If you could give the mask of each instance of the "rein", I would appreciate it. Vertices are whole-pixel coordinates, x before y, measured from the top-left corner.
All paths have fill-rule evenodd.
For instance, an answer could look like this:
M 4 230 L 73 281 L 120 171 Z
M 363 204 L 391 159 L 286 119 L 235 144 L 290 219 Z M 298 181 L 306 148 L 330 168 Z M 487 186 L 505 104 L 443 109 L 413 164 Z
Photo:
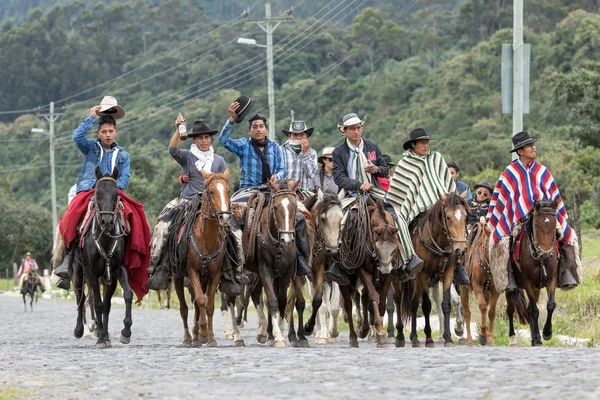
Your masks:
M 267 239 L 259 229 L 257 232 L 257 237 L 259 238 L 261 245 L 277 258 L 280 259 L 284 253 L 292 246 L 291 242 L 282 246 L 281 242 L 278 239 L 274 237 L 271 231 L 271 216 L 275 214 L 273 208 L 274 198 L 281 196 L 296 196 L 295 192 L 289 189 L 282 189 L 271 194 L 268 205 L 268 210 L 266 216 L 267 217 L 265 222 L 269 236 Z M 282 234 L 295 234 L 295 230 L 289 231 L 281 230 L 278 224 L 277 218 L 275 218 L 274 223 L 278 236 Z
M 539 212 L 534 212 L 531 224 L 532 233 L 529 239 L 529 250 L 532 258 L 540 263 L 541 271 L 540 281 L 538 287 L 541 288 L 546 286 L 548 278 L 546 266 L 547 261 L 553 256 L 555 255 L 555 249 L 553 244 L 550 248 L 545 250 L 541 248 L 537 235 L 537 231 L 534 224 L 535 217 L 540 217 L 544 215 L 554 217 L 556 216 L 556 210 L 548 207 L 542 207 Z
M 450 231 L 448 227 L 447 219 L 447 215 L 445 209 L 442 204 L 442 215 L 443 225 L 442 223 L 443 231 L 449 243 L 447 247 L 443 249 L 439 246 L 433 237 L 433 231 L 431 225 L 431 219 L 427 217 L 426 223 L 429 234 L 431 240 L 431 244 L 426 241 L 423 235 L 422 228 L 423 224 L 419 223 L 417 224 L 420 241 L 423 246 L 434 255 L 438 257 L 446 257 L 453 253 L 453 249 L 452 251 L 455 242 L 462 243 L 466 243 L 466 239 L 460 239 L 454 238 L 450 235 Z

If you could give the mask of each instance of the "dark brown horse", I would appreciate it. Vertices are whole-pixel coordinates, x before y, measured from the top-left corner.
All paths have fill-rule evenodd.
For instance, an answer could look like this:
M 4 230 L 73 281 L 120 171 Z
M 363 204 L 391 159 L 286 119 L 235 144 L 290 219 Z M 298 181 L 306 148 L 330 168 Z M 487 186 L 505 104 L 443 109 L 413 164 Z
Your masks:
M 210 347 L 217 346 L 213 330 L 213 319 L 215 304 L 215 295 L 221 276 L 221 269 L 226 251 L 226 230 L 231 218 L 230 205 L 230 194 L 229 173 L 227 169 L 224 173 L 211 174 L 203 172 L 205 188 L 201 198 L 201 205 L 197 213 L 190 232 L 184 228 L 184 235 L 189 235 L 184 239 L 189 240 L 186 251 L 185 267 L 190 284 L 189 289 L 194 305 L 194 319 L 193 336 L 190 336 L 187 320 L 188 314 L 188 308 L 185 297 L 183 277 L 174 279 L 175 288 L 180 304 L 180 314 L 183 322 L 184 332 L 183 346 L 201 346 L 204 342 Z
M 511 346 L 517 345 L 513 321 L 514 311 L 516 310 L 521 323 L 528 323 L 530 327 L 532 346 L 541 346 L 542 342 L 538 325 L 539 311 L 537 304 L 541 289 L 545 287 L 548 297 L 546 322 L 543 329 L 543 340 L 550 340 L 552 336 L 552 317 L 555 306 L 555 291 L 557 286 L 558 270 L 558 244 L 556 236 L 556 217 L 558 201 L 536 200 L 532 210 L 522 227 L 524 231 L 521 242 L 518 263 L 511 255 L 511 261 L 515 280 L 519 290 L 506 292 L 507 304 L 507 311 L 509 319 L 509 337 Z M 527 295 L 527 299 L 523 296 L 523 288 Z
M 424 262 L 423 269 L 417 275 L 416 281 L 409 281 L 403 285 L 402 315 L 405 320 L 411 319 L 411 333 L 410 337 L 413 347 L 419 347 L 420 343 L 417 335 L 417 311 L 421 298 L 425 322 L 426 347 L 435 347 L 431 334 L 430 317 L 432 306 L 429 297 L 429 282 L 436 283 L 441 280 L 443 284 L 443 295 L 442 308 L 444 316 L 444 333 L 445 347 L 454 346 L 450 331 L 451 294 L 450 289 L 453 282 L 455 264 L 462 260 L 466 247 L 466 218 L 468 206 L 464 199 L 460 196 L 455 194 L 441 195 L 439 200 L 424 213 L 419 216 L 415 226 L 411 233 L 413 245 L 417 254 Z M 396 346 L 404 346 L 404 337 L 400 330 L 396 339 Z M 406 298 L 409 295 L 410 301 Z
M 473 342 L 470 327 L 471 315 L 469 303 L 469 295 L 472 291 L 477 299 L 478 305 L 480 312 L 480 333 L 479 340 L 481 345 L 494 345 L 494 322 L 496 314 L 496 309 L 497 301 L 500 295 L 496 288 L 489 264 L 488 244 L 490 235 L 489 228 L 480 222 L 477 222 L 473 227 L 471 234 L 468 239 L 467 250 L 465 258 L 466 271 L 469 276 L 470 281 L 470 285 L 462 285 L 460 295 L 463 309 L 467 332 L 466 343 L 470 345 Z M 489 317 L 489 326 L 486 322 L 486 317 Z
M 32 312 L 34 307 L 32 307 L 34 299 L 37 294 L 38 288 L 38 274 L 34 271 L 29 271 L 26 278 L 23 281 L 21 289 L 21 293 L 23 297 L 24 309 L 25 313 L 27 311 L 26 304 L 26 296 L 29 295 L 30 297 L 30 308 Z
M 377 347 L 383 348 L 387 346 L 387 333 L 383 326 L 383 321 L 381 315 L 385 314 L 386 294 L 390 287 L 392 277 L 391 272 L 394 265 L 397 261 L 400 244 L 397 235 L 398 230 L 390 213 L 386 211 L 381 200 L 377 200 L 375 204 L 369 200 L 369 204 L 366 224 L 361 228 L 360 210 L 351 225 L 347 224 L 342 233 L 342 243 L 340 247 L 340 255 L 346 253 L 345 248 L 358 252 L 365 248 L 366 254 L 354 266 L 346 264 L 347 258 L 341 257 L 342 266 L 348 270 L 354 269 L 350 279 L 351 284 L 347 286 L 340 286 L 345 311 L 348 316 L 350 347 L 358 347 L 358 337 L 366 338 L 370 330 L 368 314 L 369 308 L 372 312 L 373 322 L 376 331 Z M 358 288 L 359 280 L 365 288 L 367 297 L 363 295 L 363 319 L 357 335 L 352 318 L 352 302 Z M 348 234 L 351 230 L 361 235 L 367 235 L 364 242 L 356 235 L 353 240 L 348 240 Z M 357 200 L 360 209 L 362 200 L 359 196 Z

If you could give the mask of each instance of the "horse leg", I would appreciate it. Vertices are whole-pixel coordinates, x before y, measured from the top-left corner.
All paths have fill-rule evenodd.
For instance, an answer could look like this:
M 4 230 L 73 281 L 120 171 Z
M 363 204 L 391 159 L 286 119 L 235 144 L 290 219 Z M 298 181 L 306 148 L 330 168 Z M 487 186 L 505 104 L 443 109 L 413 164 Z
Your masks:
M 208 340 L 207 347 L 216 347 L 217 343 L 214 336 L 213 322 L 215 307 L 215 300 L 217 288 L 219 281 L 218 276 L 219 278 L 220 274 L 216 274 L 210 282 L 207 288 L 208 299 L 206 307 L 206 312 L 208 332 Z
M 286 309 L 286 317 L 288 320 L 288 339 L 291 347 L 298 347 L 298 337 L 295 330 L 294 317 L 294 301 L 296 297 L 296 289 L 295 285 L 295 281 L 302 278 L 295 277 L 290 292 L 290 294 L 287 300 Z
M 101 296 L 100 287 L 98 280 L 95 276 L 90 276 L 88 283 L 92 288 L 93 293 L 94 297 L 93 308 L 94 306 L 97 319 L 97 339 L 96 348 L 106 348 L 107 346 L 106 342 L 108 339 L 108 333 L 105 329 L 104 320 L 103 318 L 104 314 L 104 309 Z
M 200 345 L 208 342 L 208 334 L 206 312 L 206 296 L 202 288 L 198 271 L 196 269 L 188 267 L 188 277 L 194 293 L 195 321 L 193 334 L 196 335 L 197 331 L 197 327 L 199 324 L 199 333 L 197 338 L 193 337 L 192 345 Z
M 537 299 L 539 296 L 539 290 L 535 290 L 528 282 L 525 289 L 529 300 L 530 314 L 530 322 L 529 320 L 532 342 L 532 346 L 542 346 L 541 336 L 539 330 L 539 310 L 537 306 Z
M 226 339 L 231 340 L 233 339 L 233 331 L 231 327 L 231 318 L 229 314 L 227 295 L 221 292 L 221 314 L 223 322 L 223 326 Z
M 24 293 L 22 293 L 23 299 L 24 308 L 24 312 L 27 312 L 26 303 L 26 292 Z
M 329 297 L 328 306 L 329 321 L 327 322 L 328 326 L 327 332 L 329 336 L 328 341 L 330 343 L 335 343 L 339 335 L 338 324 L 338 320 L 340 312 L 341 302 L 341 295 L 340 288 L 338 284 L 334 282 L 330 282 L 330 288 L 331 292 Z
M 461 302 L 464 314 L 464 317 L 466 328 L 467 333 L 466 344 L 471 346 L 473 342 L 472 338 L 471 329 L 470 323 L 471 325 L 471 314 L 469 302 L 469 288 L 463 284 L 460 288 L 460 294 Z
M 267 295 L 267 307 L 269 315 L 267 331 L 273 335 L 274 343 L 276 347 L 285 347 L 285 340 L 279 328 L 279 302 L 275 290 L 273 279 L 271 273 L 264 260 L 263 261 L 259 254 L 259 271 L 264 288 Z
M 85 304 L 86 298 L 85 294 L 83 290 L 83 282 L 81 276 L 75 272 L 74 277 L 74 289 L 76 297 L 77 306 L 78 314 L 76 326 L 74 330 L 74 335 L 76 338 L 80 338 L 84 335 L 85 313 Z
M 443 313 L 441 305 L 440 296 L 440 284 L 438 281 L 430 290 L 434 303 L 436 307 L 436 313 L 438 318 L 439 334 L 439 340 L 441 341 L 444 337 L 444 333 Z
M 432 331 L 430 323 L 430 315 L 432 308 L 431 299 L 430 301 L 429 295 L 427 289 L 422 292 L 422 309 L 424 316 L 425 322 L 424 331 L 426 340 L 425 343 L 426 347 L 431 348 L 435 347 L 435 343 L 432 337 Z M 416 312 L 415 317 L 416 319 Z
M 296 299 L 296 309 L 298 316 L 298 330 L 299 346 L 304 348 L 309 347 L 308 341 L 306 337 L 303 320 L 303 315 L 305 308 L 305 301 L 304 297 L 302 293 L 302 279 L 300 278 L 298 279 L 294 279 L 293 283 L 295 287 Z M 314 314 L 314 308 L 313 311 Z
M 110 338 L 109 329 L 109 317 L 112 305 L 111 300 L 116 290 L 117 284 L 117 280 L 113 279 L 110 285 L 104 285 L 103 304 L 104 309 L 103 320 L 104 330 L 106 333 L 106 338 L 105 343 L 107 347 L 112 347 L 112 343 Z
M 163 309 L 163 304 L 161 294 L 161 290 L 158 290 L 156 291 L 159 305 L 160 310 L 161 309 Z
M 361 302 L 361 298 L 360 293 L 357 289 L 353 294 L 353 299 L 356 310 L 357 319 L 356 324 L 357 327 L 363 325 L 363 319 L 364 319 L 362 311 Z M 350 317 L 349 315 L 348 318 Z
M 119 282 L 123 290 L 123 296 L 125 303 L 126 308 L 125 313 L 125 317 L 123 321 L 124 327 L 121 332 L 120 339 L 121 344 L 129 344 L 130 342 L 131 335 L 132 317 L 131 312 L 133 296 L 133 291 L 130 286 L 128 281 L 127 272 L 124 266 L 121 266 L 119 270 Z
M 356 271 L 358 276 L 362 281 L 367 293 L 372 309 L 374 320 L 374 324 L 376 332 L 377 348 L 387 348 L 387 333 L 384 328 L 379 306 L 380 297 L 372 282 L 372 276 L 362 268 L 358 268 Z
M 396 326 L 395 347 L 405 347 L 405 337 L 403 331 L 404 326 L 403 325 L 401 303 L 402 297 L 402 293 L 401 282 L 398 278 L 394 277 L 392 282 L 393 286 L 393 300 L 395 305 L 396 311 Z
M 323 301 L 327 295 L 327 290 L 328 285 L 324 283 L 323 288 L 322 304 L 316 312 L 314 307 L 315 291 L 313 282 L 311 280 L 307 280 L 307 286 L 309 294 L 312 300 L 313 308 L 311 316 L 305 325 L 305 332 L 307 335 L 311 327 L 309 326 L 310 320 L 315 313 L 314 325 L 312 328 L 315 334 L 315 343 L 320 344 L 324 344 L 328 342 L 326 340 L 327 336 L 323 337 L 323 329 L 326 319 L 325 315 L 327 306 L 326 301 Z
M 387 292 L 386 298 L 387 298 L 386 304 L 387 320 L 387 326 L 388 338 L 394 338 L 394 324 L 393 320 L 394 316 L 394 291 L 392 287 L 390 287 Z
M 179 308 L 180 312 L 180 316 L 182 320 L 184 329 L 184 337 L 182 345 L 185 347 L 191 347 L 191 337 L 188 326 L 188 308 L 187 303 L 185 298 L 184 285 L 184 278 L 179 279 L 174 279 L 174 283 L 176 294 L 178 298 L 180 306 Z
M 173 282 L 171 281 L 168 286 L 166 292 L 166 297 L 167 301 L 166 308 L 169 309 L 170 309 L 170 302 L 173 289 Z
M 488 320 L 489 318 L 488 328 L 487 341 L 488 345 L 494 345 L 494 322 L 496 314 L 496 307 L 498 299 L 500 294 L 494 288 L 492 290 L 488 304 Z
M 366 287 L 362 288 L 360 298 L 361 308 L 357 311 L 362 313 L 362 316 L 360 326 L 357 321 L 357 324 L 359 327 L 357 334 L 362 339 L 366 338 L 369 332 L 370 325 L 369 314 L 369 300 Z
M 277 279 L 276 292 L 278 307 L 275 313 L 272 314 L 272 318 L 274 341 L 274 347 L 285 347 L 286 345 L 285 338 L 283 334 L 284 328 L 283 318 L 285 315 L 285 311 L 287 303 L 287 291 L 292 279 L 291 275 L 287 280 L 284 276 Z
M 451 291 L 453 284 L 453 271 L 448 270 L 444 276 L 443 285 L 443 292 L 442 309 L 444 317 L 444 347 L 450 347 L 455 346 L 451 336 L 450 322 L 451 304 Z
M 458 285 L 458 292 L 454 285 L 452 285 L 451 290 L 451 297 L 452 301 L 455 306 L 456 310 L 456 317 L 454 329 L 455 334 L 459 337 L 459 340 L 465 340 L 461 337 L 464 335 L 464 327 L 465 323 L 464 316 L 464 310 L 461 301 L 460 294 L 460 288 L 465 285 Z
M 241 347 L 246 346 L 241 336 L 239 328 L 236 322 L 235 309 L 236 298 L 232 297 L 226 296 L 227 305 L 229 313 L 229 317 L 231 318 L 232 329 L 233 339 L 236 347 Z
M 487 344 L 488 329 L 486 321 L 488 304 L 487 303 L 485 297 L 481 288 L 477 288 L 477 291 L 474 292 L 477 298 L 481 321 L 480 324 L 480 332 L 479 341 L 482 346 Z
M 320 311 L 321 306 L 323 302 L 324 282 L 324 262 L 325 257 L 322 257 L 323 261 L 315 264 L 312 269 L 313 277 L 312 286 L 310 283 L 308 288 L 312 287 L 311 299 L 312 303 L 312 311 L 310 316 L 304 327 L 304 331 L 306 335 L 312 335 L 314 330 L 316 317 Z
M 552 316 L 556 305 L 555 301 L 555 297 L 556 279 L 553 277 L 546 288 L 548 296 L 547 309 L 547 316 L 545 324 L 543 330 L 543 340 L 550 340 L 552 337 Z
M 517 343 L 514 327 L 514 320 L 515 306 L 512 300 L 512 298 L 509 294 L 509 292 L 504 292 L 506 293 L 507 307 L 507 313 L 509 325 L 509 346 L 514 347 L 518 346 L 518 341 Z
M 418 339 L 417 328 L 417 313 L 419 305 L 420 299 L 419 295 L 420 293 L 422 298 L 421 288 L 418 285 L 414 294 L 408 293 L 402 294 L 410 297 L 411 329 L 410 339 L 412 343 L 412 347 L 420 347 L 420 343 Z M 413 285 L 417 283 L 408 282 L 407 288 L 408 287 Z M 405 288 L 403 285 L 403 292 Z
M 350 347 L 359 347 L 358 338 L 355 331 L 354 324 L 352 316 L 353 298 L 353 294 L 350 289 L 350 286 L 341 286 L 340 290 L 344 303 L 344 309 L 348 317 L 349 333 L 349 343 Z
M 259 282 L 254 289 L 251 294 L 253 302 L 254 303 L 258 318 L 258 326 L 257 341 L 262 344 L 266 343 L 268 339 L 268 320 L 266 316 L 264 310 L 264 304 L 262 292 L 262 285 L 260 281 Z

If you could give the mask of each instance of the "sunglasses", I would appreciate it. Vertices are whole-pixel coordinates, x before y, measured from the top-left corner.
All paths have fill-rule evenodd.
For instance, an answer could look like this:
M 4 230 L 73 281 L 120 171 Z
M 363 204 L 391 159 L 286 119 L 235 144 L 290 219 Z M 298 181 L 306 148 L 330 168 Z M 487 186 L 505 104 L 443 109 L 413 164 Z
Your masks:
M 484 197 L 489 197 L 490 194 L 488 192 L 484 191 L 477 191 L 476 194 Z
M 330 157 L 323 157 L 322 159 L 325 160 L 330 161 L 334 160 Z

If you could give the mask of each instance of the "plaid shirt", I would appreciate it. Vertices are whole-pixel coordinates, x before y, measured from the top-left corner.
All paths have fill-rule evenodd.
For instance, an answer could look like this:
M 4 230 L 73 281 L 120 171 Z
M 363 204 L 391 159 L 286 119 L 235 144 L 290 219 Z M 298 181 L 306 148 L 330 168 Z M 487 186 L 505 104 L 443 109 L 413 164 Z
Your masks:
M 288 143 L 281 145 L 281 150 L 283 154 L 283 160 L 286 173 L 286 178 L 300 181 L 299 188 L 305 190 L 312 190 L 316 187 L 315 178 L 318 172 L 317 161 L 317 154 L 315 150 L 309 147 L 308 153 L 301 152 L 297 154 L 293 151 Z
M 233 139 L 229 138 L 233 125 L 228 118 L 219 135 L 219 143 L 227 149 L 237 155 L 240 159 L 241 176 L 240 183 L 240 189 L 262 185 L 262 159 L 252 146 L 251 142 L 251 138 Z M 281 150 L 278 144 L 268 139 L 267 149 L 267 158 L 270 168 L 271 174 L 276 175 L 279 181 L 285 178 L 285 172 Z

